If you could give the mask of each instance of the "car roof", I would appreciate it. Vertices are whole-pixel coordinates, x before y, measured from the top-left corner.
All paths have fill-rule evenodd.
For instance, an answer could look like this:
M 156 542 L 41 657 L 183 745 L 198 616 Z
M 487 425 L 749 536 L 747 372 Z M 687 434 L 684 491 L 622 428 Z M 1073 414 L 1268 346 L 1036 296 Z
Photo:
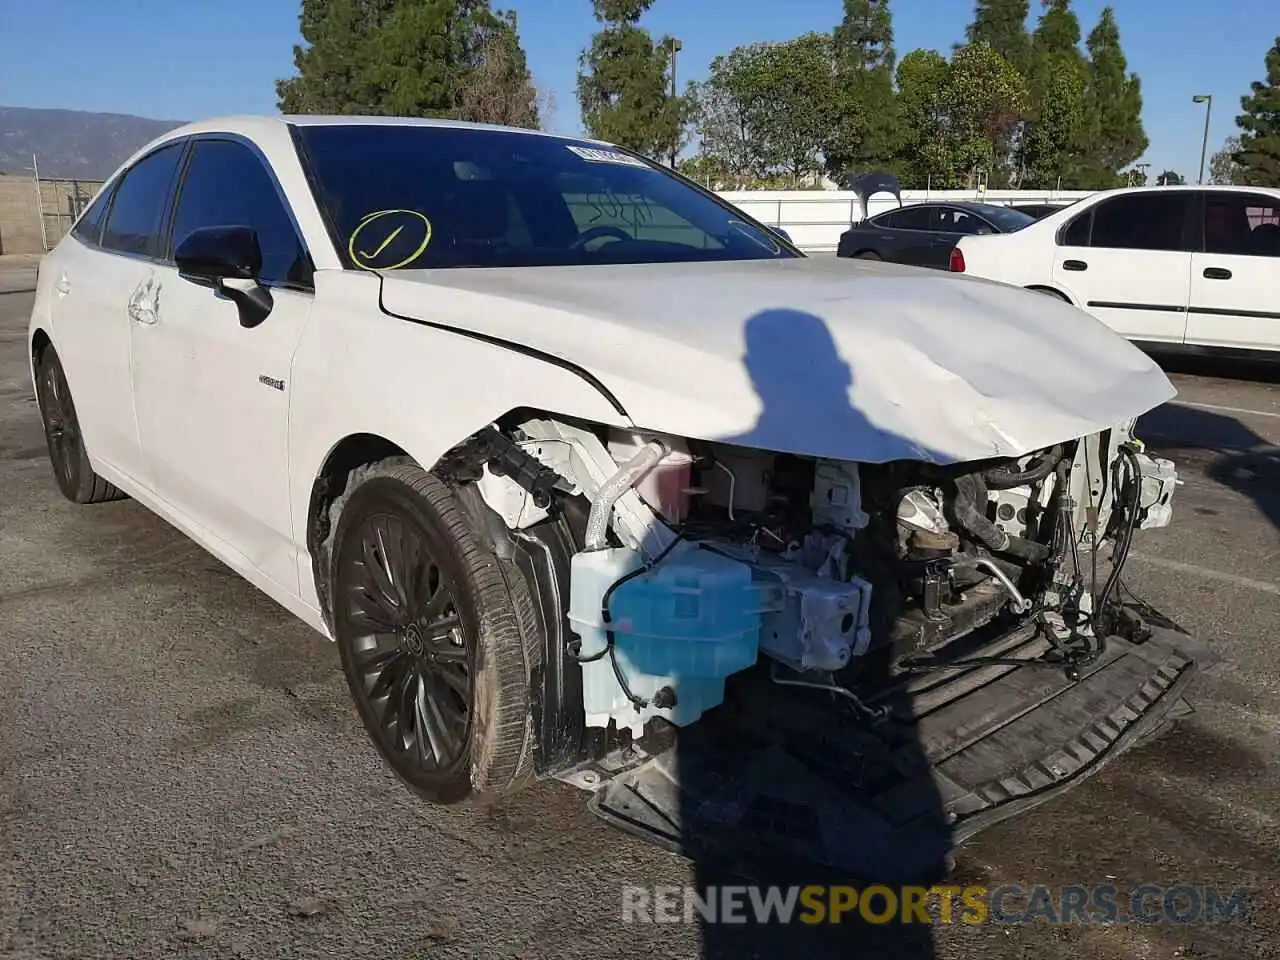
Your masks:
M 600 144 L 605 142 L 584 137 L 570 137 L 539 130 L 440 118 L 346 115 L 286 115 L 228 115 L 185 124 L 166 133 L 163 139 L 170 139 L 202 133 L 236 133 L 252 139 L 257 135 L 290 127 L 327 126 L 380 126 L 444 128 L 513 133 Z

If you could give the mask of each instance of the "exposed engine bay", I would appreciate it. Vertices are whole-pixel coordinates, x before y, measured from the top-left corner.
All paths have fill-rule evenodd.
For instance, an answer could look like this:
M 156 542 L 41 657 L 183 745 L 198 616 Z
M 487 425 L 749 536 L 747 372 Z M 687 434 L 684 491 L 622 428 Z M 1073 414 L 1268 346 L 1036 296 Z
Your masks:
M 570 621 L 569 654 L 581 667 L 586 726 L 629 731 L 638 738 L 653 717 L 686 727 L 722 701 L 726 678 L 766 660 L 776 683 L 845 692 L 867 662 L 896 671 L 931 669 L 933 654 L 975 631 L 1030 622 L 1051 643 L 1049 657 L 1069 672 L 1096 658 L 1111 630 L 1112 601 L 1135 530 L 1168 525 L 1177 474 L 1172 462 L 1147 456 L 1128 424 L 1013 459 L 945 466 L 906 461 L 860 465 L 659 436 L 626 434 L 548 419 L 531 419 L 491 433 L 478 487 L 487 504 L 516 532 L 546 520 L 558 496 L 590 503 L 589 516 L 560 601 Z

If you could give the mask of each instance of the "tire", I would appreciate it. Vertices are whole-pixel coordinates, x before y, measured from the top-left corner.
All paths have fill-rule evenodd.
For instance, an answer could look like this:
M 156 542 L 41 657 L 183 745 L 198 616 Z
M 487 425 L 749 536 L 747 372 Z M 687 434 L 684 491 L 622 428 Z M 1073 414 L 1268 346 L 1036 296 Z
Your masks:
M 510 794 L 533 777 L 533 719 L 530 696 L 532 671 L 541 661 L 542 631 L 525 579 L 514 565 L 501 559 L 452 488 L 406 459 L 396 458 L 357 468 L 330 510 L 332 539 L 326 552 L 333 607 L 333 629 L 348 686 L 366 730 L 384 760 L 409 787 L 431 802 L 450 805 L 473 796 Z
M 855 258 L 859 259 L 874 260 L 878 261 L 883 259 L 878 254 L 873 251 L 868 250 L 866 251 L 862 251 L 856 254 Z
M 94 472 L 90 463 L 64 370 L 54 346 L 48 344 L 39 355 L 36 365 L 36 392 L 51 466 L 60 490 L 67 499 L 81 505 L 123 499 L 126 495 Z

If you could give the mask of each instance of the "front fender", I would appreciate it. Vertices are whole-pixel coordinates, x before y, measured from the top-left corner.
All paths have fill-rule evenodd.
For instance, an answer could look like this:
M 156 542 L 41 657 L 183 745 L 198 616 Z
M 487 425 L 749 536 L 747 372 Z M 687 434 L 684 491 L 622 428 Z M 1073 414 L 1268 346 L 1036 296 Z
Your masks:
M 346 437 L 365 433 L 391 442 L 429 470 L 450 448 L 514 409 L 527 408 L 613 426 L 631 426 L 605 393 L 570 370 L 515 349 L 391 316 L 378 309 L 379 279 L 371 274 L 322 270 L 316 274 L 316 306 L 292 362 L 289 389 L 291 399 L 289 425 L 290 498 L 294 541 L 305 553 L 307 519 L 313 485 L 333 449 Z M 304 599 L 315 603 L 310 574 L 302 576 Z

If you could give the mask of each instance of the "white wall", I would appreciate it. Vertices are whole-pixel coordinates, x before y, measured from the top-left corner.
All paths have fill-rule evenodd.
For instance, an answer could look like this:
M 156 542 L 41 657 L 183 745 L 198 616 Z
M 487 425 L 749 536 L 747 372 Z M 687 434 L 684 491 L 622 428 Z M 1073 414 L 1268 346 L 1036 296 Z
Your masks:
M 785 229 L 797 246 L 808 252 L 827 252 L 836 250 L 840 234 L 852 223 L 862 218 L 860 203 L 852 191 L 723 191 L 719 195 L 760 222 Z M 1015 190 L 953 190 L 947 191 L 907 190 L 902 193 L 903 205 L 930 200 L 963 200 L 1005 205 L 1013 203 L 1070 202 L 1090 195 L 1091 191 Z M 897 204 L 889 194 L 880 194 L 870 199 L 870 216 L 891 209 Z

